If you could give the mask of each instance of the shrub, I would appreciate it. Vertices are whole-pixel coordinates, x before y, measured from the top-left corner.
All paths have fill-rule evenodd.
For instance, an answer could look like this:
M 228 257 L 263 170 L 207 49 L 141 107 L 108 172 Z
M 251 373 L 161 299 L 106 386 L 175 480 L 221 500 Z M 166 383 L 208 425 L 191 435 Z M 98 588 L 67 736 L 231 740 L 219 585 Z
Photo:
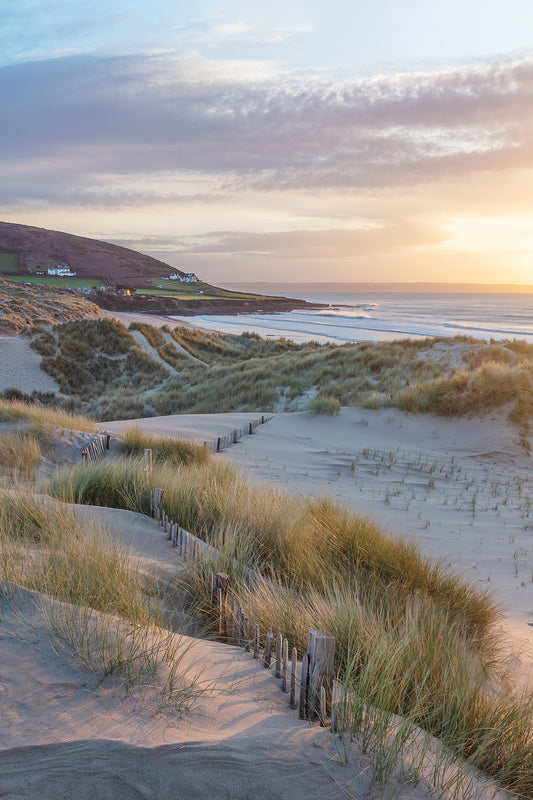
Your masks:
M 174 437 L 153 435 L 143 432 L 139 428 L 131 427 L 121 435 L 121 449 L 125 456 L 138 456 L 143 455 L 145 449 L 151 449 L 153 461 L 167 463 L 175 465 L 197 463 L 206 463 L 211 457 L 210 450 L 203 444 Z
M 53 357 L 56 349 L 54 336 L 48 331 L 45 332 L 33 339 L 30 343 L 31 347 L 42 356 Z
M 19 475 L 28 479 L 33 478 L 35 470 L 39 463 L 41 455 L 41 451 L 38 439 L 32 433 L 0 433 L 0 468 L 11 470 L 14 475 Z
M 310 402 L 309 407 L 316 415 L 334 415 L 339 414 L 341 406 L 339 400 L 335 397 L 331 395 L 318 395 Z
M 137 331 L 141 332 L 151 346 L 157 349 L 163 346 L 164 342 L 164 337 L 159 329 L 146 323 L 138 322 L 132 322 L 129 326 L 129 331 Z

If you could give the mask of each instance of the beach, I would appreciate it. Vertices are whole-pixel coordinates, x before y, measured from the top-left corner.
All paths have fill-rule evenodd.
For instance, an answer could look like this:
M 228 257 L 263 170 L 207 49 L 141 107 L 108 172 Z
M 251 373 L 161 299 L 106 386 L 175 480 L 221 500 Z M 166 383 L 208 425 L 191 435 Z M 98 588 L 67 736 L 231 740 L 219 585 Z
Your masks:
M 186 649 L 183 664 L 204 688 L 190 714 L 158 708 L 150 691 L 140 697 L 124 697 L 112 675 L 96 681 L 65 651 L 58 650 L 47 631 L 46 612 L 49 601 L 33 592 L 15 588 L 2 619 L 4 733 L 0 741 L 0 789 L 6 797 L 54 799 L 61 792 L 81 800 L 103 795 L 121 800 L 135 796 L 162 799 L 175 791 L 179 774 L 179 796 L 206 796 L 216 787 L 215 796 L 248 799 L 264 786 L 276 798 L 361 798 L 394 797 L 398 800 L 430 800 L 431 784 L 423 778 L 416 786 L 402 774 L 393 774 L 385 792 L 372 780 L 373 766 L 356 741 L 349 745 L 318 726 L 302 721 L 290 710 L 272 674 L 246 654 L 222 643 L 181 636 L 178 643 Z M 503 608 L 497 636 L 508 658 L 510 686 L 530 692 L 533 685 L 533 526 L 531 460 L 504 409 L 482 417 L 449 419 L 403 413 L 394 409 L 342 408 L 338 415 L 324 416 L 307 411 L 266 414 L 264 422 L 213 457 L 236 465 L 252 483 L 273 485 L 297 496 L 329 497 L 362 515 L 374 519 L 392 535 L 414 541 L 424 554 L 490 591 Z M 145 571 L 170 580 L 186 567 L 154 521 L 133 512 L 78 506 L 76 513 L 101 524 Z M 115 440 L 128 427 L 212 444 L 247 426 L 262 414 L 244 413 L 177 415 L 102 423 L 99 427 Z M 33 353 L 20 337 L 10 337 L 16 344 L 3 350 L 0 384 L 16 377 L 21 387 L 45 389 Z M 86 433 L 60 436 L 56 456 L 63 462 L 77 463 Z M 510 797 L 475 777 L 476 798 Z M 57 465 L 50 461 L 43 473 L 51 474 Z
M 442 561 L 451 569 L 488 588 L 503 609 L 502 640 L 513 660 L 515 681 L 522 686 L 533 685 L 533 523 L 531 459 L 522 446 L 517 433 L 501 412 L 483 418 L 447 420 L 427 415 L 409 415 L 393 409 L 379 410 L 344 408 L 338 416 L 318 416 L 308 411 L 274 414 L 271 420 L 216 456 L 237 465 L 249 479 L 260 484 L 270 483 L 296 495 L 328 496 L 383 525 L 391 534 L 415 541 L 425 555 Z M 250 414 L 226 415 L 186 415 L 108 423 L 105 428 L 116 434 L 132 426 L 157 434 L 182 436 L 204 441 L 227 435 L 255 416 Z

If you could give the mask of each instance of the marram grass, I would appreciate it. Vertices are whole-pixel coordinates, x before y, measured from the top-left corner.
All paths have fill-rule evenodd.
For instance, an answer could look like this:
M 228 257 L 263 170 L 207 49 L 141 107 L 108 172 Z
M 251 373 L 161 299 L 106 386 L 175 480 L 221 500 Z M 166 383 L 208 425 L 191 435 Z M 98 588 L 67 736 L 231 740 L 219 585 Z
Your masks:
M 20 420 L 29 420 L 35 431 L 48 433 L 54 428 L 62 428 L 85 432 L 93 432 L 95 428 L 95 423 L 81 415 L 72 414 L 64 410 L 34 405 L 19 401 L 11 401 L 0 398 L 0 422 L 16 422 Z
M 346 723 L 375 753 L 384 777 L 396 759 L 395 750 L 415 725 L 438 737 L 456 756 L 485 771 L 520 797 L 533 798 L 533 700 L 504 690 L 506 674 L 495 629 L 501 611 L 485 590 L 422 555 L 414 544 L 396 540 L 376 525 L 327 499 L 311 500 L 287 495 L 276 488 L 251 486 L 232 466 L 211 459 L 209 463 L 186 466 L 154 465 L 151 484 L 164 489 L 166 512 L 183 527 L 212 543 L 219 552 L 210 567 L 230 573 L 232 590 L 252 622 L 258 622 L 264 634 L 269 627 L 281 631 L 304 652 L 308 627 L 320 627 L 337 636 L 337 670 L 350 699 Z M 50 493 L 65 499 L 148 511 L 148 490 L 141 458 L 77 468 L 57 474 L 49 486 Z M 190 585 L 208 610 L 204 577 L 191 566 Z M 391 751 L 389 734 L 399 714 L 406 725 Z M 250 580 L 250 567 L 264 578 Z
M 206 463 L 210 457 L 210 451 L 204 444 L 175 437 L 150 434 L 143 431 L 137 427 L 133 426 L 121 434 L 121 449 L 125 456 L 138 456 L 143 455 L 145 449 L 151 449 L 153 462 L 166 462 L 173 465 L 196 463 Z
M 40 593 L 46 620 L 53 637 L 88 668 L 100 675 L 118 674 L 127 693 L 136 693 L 149 687 L 159 697 L 158 706 L 169 705 L 178 710 L 187 710 L 202 691 L 197 680 L 183 664 L 183 657 L 190 646 L 189 640 L 177 637 L 164 627 L 166 617 L 156 584 L 137 570 L 131 559 L 99 525 L 89 522 L 81 523 L 72 510 L 63 504 L 37 501 L 29 494 L 20 491 L 0 494 L 0 583 L 2 594 L 9 596 L 9 586 L 18 585 Z
M 39 442 L 34 434 L 18 432 L 13 433 L 9 432 L 0 432 L 0 469 L 3 471 L 8 470 L 14 478 L 20 477 L 28 479 L 32 479 L 41 457 L 41 450 Z

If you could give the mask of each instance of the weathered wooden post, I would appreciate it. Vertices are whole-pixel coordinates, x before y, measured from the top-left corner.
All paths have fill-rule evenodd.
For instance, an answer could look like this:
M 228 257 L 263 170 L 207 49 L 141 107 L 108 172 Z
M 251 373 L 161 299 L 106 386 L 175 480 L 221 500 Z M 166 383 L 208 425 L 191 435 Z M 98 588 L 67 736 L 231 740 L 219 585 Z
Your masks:
M 238 432 L 239 431 L 235 430 L 233 432 L 233 444 L 236 444 L 238 441 Z
M 222 444 L 222 440 L 220 436 L 219 438 L 218 436 L 216 446 L 216 451 L 217 453 L 221 451 Z
M 282 669 L 281 673 L 282 681 L 282 685 L 281 687 L 283 692 L 286 693 L 289 691 L 288 686 L 288 640 L 284 637 L 282 645 Z
M 225 612 L 228 588 L 229 580 L 229 576 L 225 573 L 222 572 L 215 575 L 215 589 L 217 593 L 218 605 L 218 626 L 219 636 L 222 637 L 225 631 Z
M 145 478 L 146 484 L 150 482 L 152 474 L 152 450 L 147 448 L 144 451 L 144 468 Z
M 253 658 L 258 660 L 259 656 L 260 634 L 260 629 L 258 624 L 254 624 L 254 645 Z
M 273 634 L 272 628 L 270 628 L 266 636 L 265 644 L 264 657 L 263 663 L 265 668 L 268 669 L 270 668 L 272 654 Z
M 326 691 L 324 686 L 321 682 L 319 693 L 319 714 L 320 724 L 322 727 L 326 727 L 327 711 L 327 702 Z
M 156 488 L 153 489 L 152 496 L 152 516 L 159 520 L 162 510 L 162 503 L 164 494 L 164 490 Z
M 281 632 L 279 632 L 276 638 L 275 661 L 275 674 L 276 678 L 281 678 L 282 652 L 282 648 L 283 638 Z
M 308 653 L 305 653 L 302 659 L 300 677 L 299 715 L 302 720 L 308 717 L 308 698 L 309 658 Z
M 311 717 L 316 716 L 320 710 L 320 686 L 323 685 L 325 690 L 325 714 L 330 709 L 332 686 L 335 674 L 334 662 L 335 652 L 335 637 L 320 631 L 311 628 L 308 632 L 309 673 L 310 681 L 308 703 L 308 712 Z
M 338 732 L 339 728 L 343 723 L 343 696 L 344 688 L 342 683 L 334 679 L 332 688 L 331 709 L 331 729 L 333 733 Z
M 210 570 L 208 573 L 208 581 L 209 593 L 211 608 L 213 610 L 215 609 L 216 601 L 215 584 L 215 580 L 214 573 Z
M 105 438 L 106 438 L 105 447 L 106 450 L 110 450 L 110 446 L 111 436 L 110 434 L 107 434 Z
M 297 675 L 297 649 L 293 647 L 292 652 L 291 666 L 290 687 L 290 708 L 295 709 L 297 704 L 296 697 Z
M 253 422 L 250 422 L 249 424 L 249 428 L 248 432 L 250 436 L 251 435 L 253 434 Z

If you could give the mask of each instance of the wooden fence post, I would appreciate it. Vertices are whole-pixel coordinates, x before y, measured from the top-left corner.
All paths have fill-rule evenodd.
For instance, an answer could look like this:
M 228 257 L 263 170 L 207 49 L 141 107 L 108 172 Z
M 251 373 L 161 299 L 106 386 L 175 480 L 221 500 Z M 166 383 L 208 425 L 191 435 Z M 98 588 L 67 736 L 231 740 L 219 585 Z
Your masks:
M 227 595 L 228 591 L 229 577 L 226 573 L 221 572 L 215 575 L 215 589 L 217 593 L 218 607 L 218 626 L 219 636 L 222 637 L 225 632 L 225 614 Z
M 254 647 L 253 658 L 258 660 L 259 656 L 260 631 L 259 625 L 255 623 L 254 628 Z
M 307 718 L 308 702 L 308 682 L 309 660 L 308 653 L 305 653 L 302 659 L 300 678 L 299 716 L 302 719 Z
M 282 651 L 282 647 L 283 639 L 281 632 L 279 632 L 276 638 L 275 661 L 275 674 L 276 678 L 281 678 Z
M 282 645 L 282 669 L 281 673 L 282 681 L 282 685 L 281 687 L 283 692 L 286 693 L 289 691 L 288 686 L 288 640 L 284 637 Z
M 265 668 L 268 669 L 271 663 L 272 648 L 273 640 L 273 632 L 271 627 L 266 635 L 264 655 L 264 659 L 263 663 Z
M 343 684 L 340 682 L 334 679 L 332 688 L 331 709 L 331 729 L 333 733 L 338 732 L 340 726 L 342 726 L 343 716 L 343 712 L 342 708 L 343 702 Z
M 295 709 L 297 704 L 296 699 L 297 673 L 297 649 L 293 647 L 292 652 L 291 666 L 290 687 L 290 708 Z
M 146 483 L 150 482 L 152 474 L 152 450 L 147 448 L 144 451 L 144 470 Z
M 310 682 L 310 696 L 308 700 L 308 711 L 312 717 L 319 713 L 320 697 L 320 686 L 323 685 L 326 693 L 325 712 L 330 709 L 332 686 L 335 674 L 334 662 L 335 652 L 335 638 L 321 631 L 310 629 L 308 635 L 309 668 Z

